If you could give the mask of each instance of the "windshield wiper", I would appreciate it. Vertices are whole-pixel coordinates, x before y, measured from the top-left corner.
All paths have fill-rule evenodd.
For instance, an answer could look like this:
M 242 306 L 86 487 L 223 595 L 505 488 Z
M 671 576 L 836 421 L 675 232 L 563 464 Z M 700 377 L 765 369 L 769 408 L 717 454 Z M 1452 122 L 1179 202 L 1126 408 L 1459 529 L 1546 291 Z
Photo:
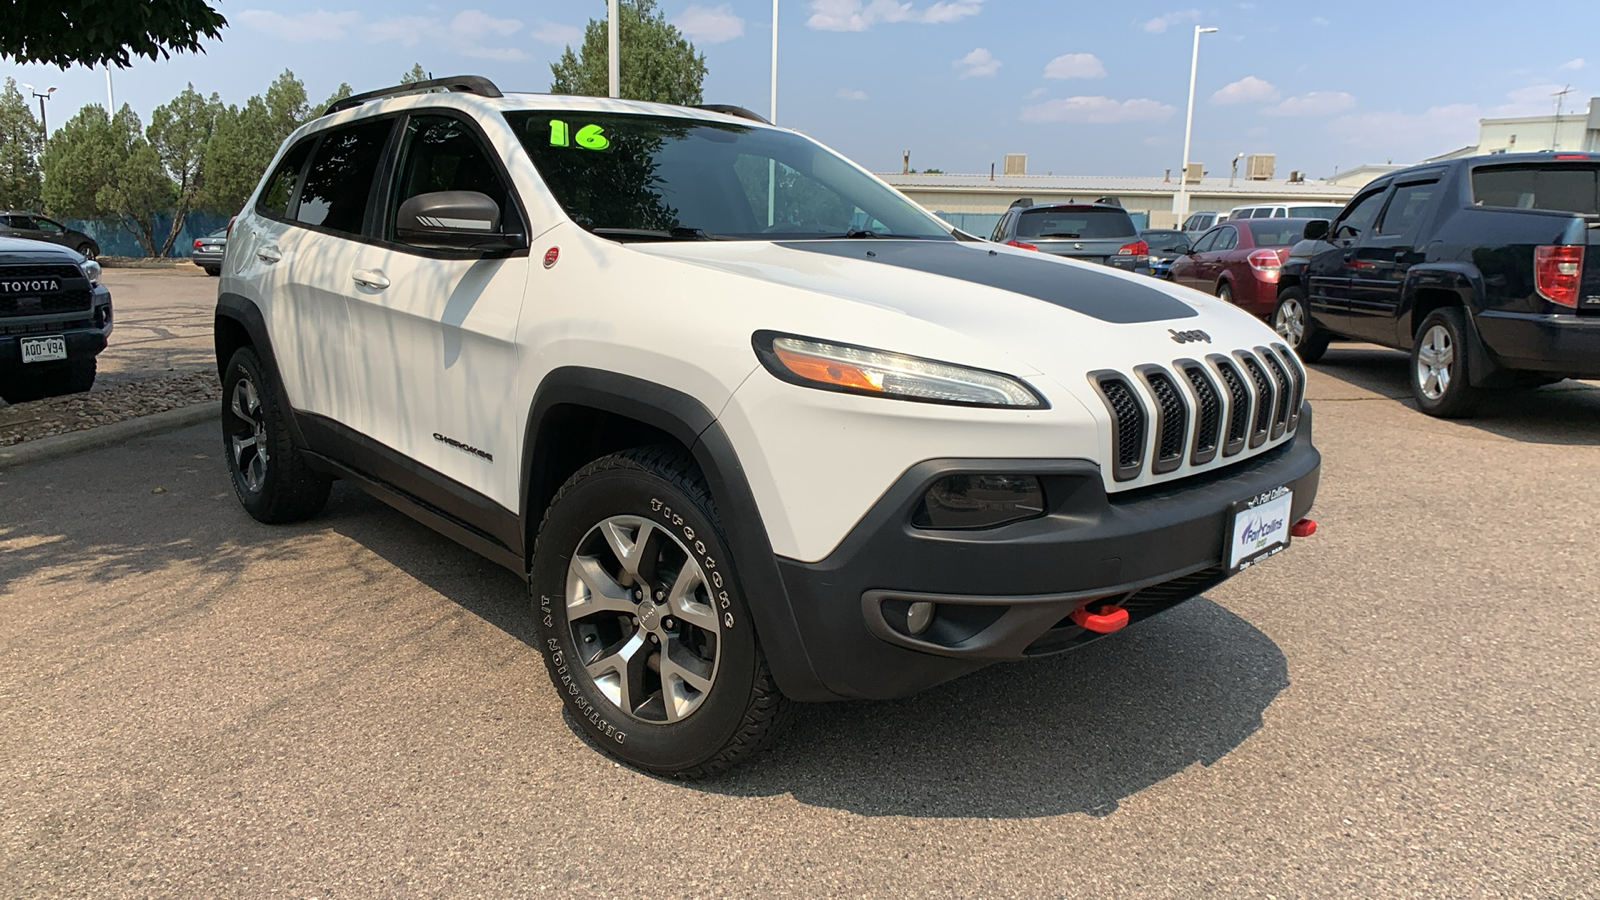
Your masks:
M 590 229 L 592 233 L 602 237 L 629 238 L 640 240 L 657 240 L 661 241 L 690 240 L 708 241 L 717 239 L 713 235 L 698 227 L 677 226 L 669 230 L 599 227 Z

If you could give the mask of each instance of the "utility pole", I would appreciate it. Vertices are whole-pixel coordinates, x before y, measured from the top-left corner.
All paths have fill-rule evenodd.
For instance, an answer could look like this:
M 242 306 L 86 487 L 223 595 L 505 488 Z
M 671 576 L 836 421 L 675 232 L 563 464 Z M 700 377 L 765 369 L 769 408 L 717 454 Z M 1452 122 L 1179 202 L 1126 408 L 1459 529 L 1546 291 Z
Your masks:
M 620 83 L 619 0 L 608 0 L 608 55 L 609 97 L 614 98 L 620 98 Z
M 1179 188 L 1175 200 L 1175 210 L 1180 228 L 1188 213 L 1187 178 L 1190 151 L 1199 44 L 1201 34 L 1218 32 L 1218 28 L 1195 26 L 1193 48 L 1183 155 L 1183 164 L 1180 170 Z
M 1559 134 L 1560 120 L 1565 96 L 1572 92 L 1570 84 L 1565 86 L 1563 90 L 1556 92 L 1550 96 L 1556 97 L 1556 112 L 1552 140 L 1552 150 L 1559 149 Z
M 115 108 L 112 78 L 112 71 L 108 63 L 105 68 L 106 72 L 106 83 L 108 103 L 108 116 L 115 116 Z

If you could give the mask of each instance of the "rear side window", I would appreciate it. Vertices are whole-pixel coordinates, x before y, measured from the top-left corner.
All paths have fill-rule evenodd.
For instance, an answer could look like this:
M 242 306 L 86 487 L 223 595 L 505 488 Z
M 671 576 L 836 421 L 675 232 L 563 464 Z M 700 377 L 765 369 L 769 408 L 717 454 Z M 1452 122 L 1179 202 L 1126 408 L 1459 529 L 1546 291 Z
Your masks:
M 1600 213 L 1600 167 L 1580 164 L 1533 164 L 1510 166 L 1482 167 L 1473 170 L 1471 179 L 1475 205 L 1509 208 L 1550 210 L 1586 214 Z
M 1229 226 L 1218 229 L 1216 241 L 1210 249 L 1219 252 L 1233 249 L 1237 245 L 1238 235 L 1236 228 Z
M 275 218 L 287 218 L 290 204 L 307 157 L 314 142 L 314 138 L 307 138 L 291 148 L 270 178 L 258 197 L 256 209 L 259 214 Z
M 1017 229 L 1017 238 L 1111 239 L 1137 236 L 1137 231 L 1130 216 L 1123 210 L 1102 208 L 1081 207 L 1077 208 L 1042 209 L 1030 210 L 1021 214 Z
M 373 182 L 393 123 L 391 118 L 354 124 L 326 132 L 317 149 L 300 194 L 295 220 L 303 224 L 320 226 L 337 231 L 353 234 L 361 233 Z
M 1273 219 L 1251 221 L 1249 225 L 1254 245 L 1258 247 L 1272 247 L 1291 246 L 1300 240 L 1304 229 L 1304 224 L 1299 222 L 1287 223 Z
M 1399 186 L 1395 191 L 1376 229 L 1376 234 L 1401 235 L 1408 233 L 1421 218 L 1436 194 L 1438 186 L 1437 181 Z

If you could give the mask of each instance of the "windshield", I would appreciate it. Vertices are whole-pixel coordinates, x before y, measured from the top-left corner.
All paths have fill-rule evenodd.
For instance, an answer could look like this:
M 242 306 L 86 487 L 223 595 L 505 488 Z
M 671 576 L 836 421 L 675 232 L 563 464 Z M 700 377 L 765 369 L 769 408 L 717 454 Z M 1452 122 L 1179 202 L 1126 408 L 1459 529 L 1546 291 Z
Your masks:
M 685 118 L 569 111 L 525 111 L 504 114 L 552 193 L 575 223 L 599 235 L 622 240 L 791 239 L 839 237 L 896 237 L 955 240 L 937 221 L 902 196 L 814 142 L 793 132 Z
M 1130 216 L 1124 210 L 1092 207 L 1053 207 L 1025 211 L 1021 214 L 1017 228 L 1017 238 L 1112 239 L 1136 237 L 1137 231 Z
M 1289 207 L 1288 212 L 1289 217 L 1300 218 L 1325 219 L 1333 219 L 1342 211 L 1343 207 L 1339 205 L 1309 205 L 1307 206 L 1295 206 Z
M 1551 210 L 1587 214 L 1600 213 L 1600 167 L 1556 163 L 1476 168 L 1471 176 L 1474 199 L 1477 205 L 1509 208 Z
M 1141 233 L 1141 237 L 1146 241 L 1152 253 L 1171 253 L 1180 255 L 1185 254 L 1189 251 L 1191 244 L 1188 236 L 1182 232 L 1166 230 L 1159 230 L 1151 231 L 1147 230 Z

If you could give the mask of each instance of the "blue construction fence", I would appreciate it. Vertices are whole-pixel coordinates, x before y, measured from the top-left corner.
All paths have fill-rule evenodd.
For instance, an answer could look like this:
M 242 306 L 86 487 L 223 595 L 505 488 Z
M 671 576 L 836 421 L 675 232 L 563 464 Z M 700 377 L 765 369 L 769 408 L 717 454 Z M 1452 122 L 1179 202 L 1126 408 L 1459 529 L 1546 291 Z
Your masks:
M 110 220 L 87 220 L 65 219 L 61 222 L 68 227 L 87 233 L 99 245 L 101 256 L 144 257 L 145 252 L 133 235 L 118 223 Z M 196 211 L 187 215 L 169 253 L 170 257 L 188 257 L 192 252 L 194 240 L 226 227 L 230 216 Z M 158 251 L 172 222 L 172 214 L 158 214 L 155 221 L 156 247 Z
M 959 229 L 979 237 L 988 238 L 1003 214 L 977 213 L 958 213 L 935 210 L 934 214 Z M 1149 227 L 1149 212 L 1129 210 L 1129 214 L 1137 228 L 1142 231 Z

